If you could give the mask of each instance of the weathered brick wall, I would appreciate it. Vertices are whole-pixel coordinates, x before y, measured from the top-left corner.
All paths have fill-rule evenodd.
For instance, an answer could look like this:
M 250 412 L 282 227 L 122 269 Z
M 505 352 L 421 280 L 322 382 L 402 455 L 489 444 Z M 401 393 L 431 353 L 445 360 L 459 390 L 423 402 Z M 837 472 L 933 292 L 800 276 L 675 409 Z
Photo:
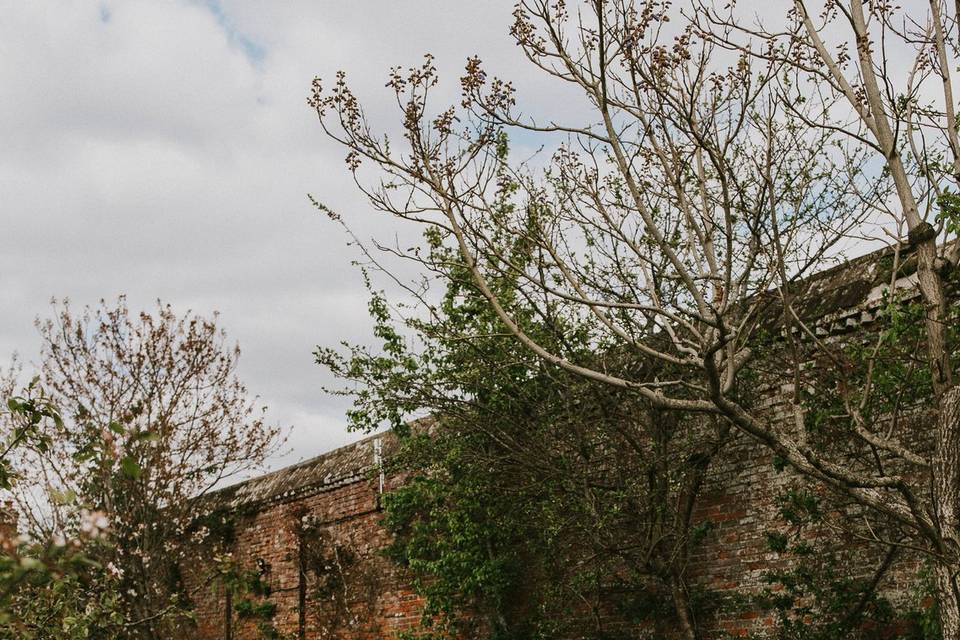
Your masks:
M 380 525 L 379 497 L 394 479 L 377 477 L 378 462 L 397 446 L 390 435 L 375 437 L 219 493 L 213 506 L 250 512 L 239 524 L 233 559 L 250 570 L 260 569 L 276 609 L 272 622 L 280 632 L 294 638 L 391 638 L 401 631 L 418 627 L 422 603 L 409 586 L 408 577 L 379 553 L 389 540 Z M 768 632 L 773 621 L 750 602 L 750 597 L 770 586 L 764 580 L 765 573 L 790 561 L 771 550 L 765 533 L 789 529 L 777 510 L 777 496 L 791 487 L 805 485 L 788 470 L 777 470 L 769 450 L 739 434 L 713 462 L 697 504 L 696 522 L 711 521 L 713 529 L 694 553 L 689 570 L 691 582 L 737 599 L 738 606 L 725 608 L 707 623 L 712 637 Z M 853 262 L 844 269 L 810 279 L 807 294 L 816 304 L 805 311 L 817 319 L 817 333 L 826 339 L 870 326 L 885 278 L 879 257 L 871 256 Z M 256 638 L 255 623 L 229 611 L 227 595 L 221 587 L 201 587 L 210 558 L 202 558 L 186 572 L 194 594 L 198 638 Z M 855 534 L 831 529 L 829 524 L 805 529 L 804 536 L 840 544 L 847 573 L 869 577 L 879 564 L 883 549 L 860 541 Z M 878 584 L 882 594 L 902 603 L 913 592 L 919 560 L 908 551 L 902 551 Z M 774 386 L 758 393 L 772 420 L 782 420 L 784 389 Z M 627 637 L 645 637 L 644 629 L 628 629 L 612 615 L 607 628 L 626 630 Z M 823 498 L 836 509 L 849 509 L 839 498 L 823 492 Z
M 889 547 L 866 540 L 872 534 L 853 514 L 863 514 L 864 510 L 818 484 L 802 478 L 788 467 L 776 466 L 772 452 L 741 433 L 725 447 L 713 464 L 695 509 L 695 521 L 712 523 L 711 531 L 691 558 L 690 577 L 694 583 L 717 591 L 721 597 L 735 596 L 740 604 L 720 611 L 707 625 L 713 636 L 764 636 L 775 622 L 750 602 L 751 597 L 770 587 L 775 592 L 781 587 L 764 580 L 769 571 L 792 569 L 795 556 L 773 552 L 766 533 L 790 533 L 795 530 L 781 515 L 778 499 L 791 490 L 812 490 L 821 501 L 822 523 L 803 527 L 802 540 L 818 549 L 836 551 L 842 564 L 838 571 L 849 577 L 872 579 Z M 898 548 L 889 567 L 884 570 L 877 585 L 878 593 L 896 606 L 914 606 L 917 577 L 921 564 L 918 554 L 906 548 Z
M 216 496 L 237 509 L 236 537 L 229 549 L 234 563 L 242 569 L 255 573 L 270 592 L 266 597 L 252 593 L 229 593 L 215 580 L 204 586 L 211 574 L 212 558 L 200 557 L 185 573 L 197 616 L 197 638 L 247 640 L 261 637 L 257 623 L 268 622 L 284 637 L 327 638 L 390 638 L 419 624 L 422 603 L 410 587 L 405 572 L 380 554 L 389 539 L 380 524 L 380 492 L 388 490 L 393 479 L 377 477 L 375 448 L 381 439 L 377 436 L 298 466 L 303 473 L 289 475 L 272 484 L 260 478 L 240 486 L 240 495 Z M 272 617 L 244 616 L 237 611 L 237 600 L 244 597 L 255 603 L 270 602 L 276 606 Z
M 362 454 L 339 463 L 368 461 L 359 469 L 338 468 L 338 473 L 315 477 L 319 483 L 307 491 L 281 483 L 279 496 L 261 486 L 243 495 L 247 500 L 264 490 L 263 500 L 238 521 L 236 541 L 232 548 L 234 561 L 247 569 L 262 572 L 262 581 L 270 587 L 269 601 L 277 606 L 271 623 L 286 637 L 315 639 L 394 638 L 399 632 L 418 628 L 423 601 L 411 590 L 406 573 L 379 553 L 389 540 L 379 521 L 380 480 L 369 456 L 375 441 L 369 439 L 330 454 L 332 458 L 342 457 L 345 451 Z M 777 471 L 768 451 L 743 436 L 736 438 L 715 462 L 697 507 L 697 521 L 710 520 L 715 526 L 691 559 L 691 579 L 722 594 L 735 594 L 745 603 L 719 614 L 709 625 L 714 636 L 741 636 L 768 631 L 773 621 L 743 599 L 765 588 L 764 573 L 784 562 L 767 544 L 765 532 L 786 529 L 774 500 L 780 491 L 800 483 L 789 471 Z M 222 587 L 211 585 L 195 591 L 198 639 L 227 639 L 227 596 Z M 905 553 L 881 583 L 881 590 L 897 599 L 913 589 L 917 560 Z M 230 639 L 251 640 L 259 637 L 255 619 L 244 619 L 234 610 L 230 617 Z M 879 561 L 875 553 L 851 555 L 868 573 Z M 194 580 L 209 558 L 200 558 L 190 574 Z M 606 624 L 607 629 L 626 628 L 612 617 Z M 626 637 L 645 637 L 643 629 L 636 629 Z M 394 444 L 391 436 L 380 436 L 390 449 Z M 323 456 L 311 463 L 324 469 Z M 392 478 L 385 478 L 384 490 L 390 490 Z M 305 598 L 301 619 L 301 596 Z M 837 532 L 826 532 L 835 540 Z

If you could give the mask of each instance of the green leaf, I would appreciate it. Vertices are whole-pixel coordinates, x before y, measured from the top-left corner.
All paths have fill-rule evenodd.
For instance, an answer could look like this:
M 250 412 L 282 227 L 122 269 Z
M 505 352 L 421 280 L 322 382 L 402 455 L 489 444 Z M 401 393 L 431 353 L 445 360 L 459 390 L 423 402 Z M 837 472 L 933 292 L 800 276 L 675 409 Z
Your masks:
M 121 466 L 124 473 L 129 477 L 133 479 L 137 479 L 141 476 L 142 470 L 139 464 L 131 456 L 126 456 L 121 461 Z
M 75 503 L 77 497 L 75 492 L 72 490 L 59 491 L 51 488 L 50 493 L 51 497 L 56 503 L 64 505 Z

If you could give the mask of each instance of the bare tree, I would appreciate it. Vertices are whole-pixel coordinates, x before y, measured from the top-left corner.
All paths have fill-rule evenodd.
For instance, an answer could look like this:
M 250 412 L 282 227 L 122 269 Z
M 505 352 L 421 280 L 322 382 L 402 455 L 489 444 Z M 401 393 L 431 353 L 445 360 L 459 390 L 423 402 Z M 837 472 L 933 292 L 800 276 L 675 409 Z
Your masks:
M 840 101 L 845 107 L 825 122 L 809 121 L 808 127 L 830 126 L 862 145 L 884 169 L 884 179 L 892 185 L 891 198 L 874 202 L 899 244 L 914 250 L 916 288 L 921 296 L 923 331 L 922 362 L 937 417 L 931 452 L 923 454 L 904 445 L 901 438 L 882 438 L 865 410 L 879 393 L 873 369 L 880 358 L 880 343 L 867 361 L 871 369 L 858 386 L 838 388 L 844 405 L 860 437 L 897 457 L 921 476 L 928 490 L 921 498 L 899 487 L 898 492 L 911 513 L 912 523 L 935 557 L 941 626 L 945 638 L 960 637 L 960 391 L 955 387 L 956 315 L 947 294 L 960 253 L 957 196 L 960 179 L 960 146 L 953 75 L 960 61 L 960 5 L 934 0 L 909 7 L 909 11 L 887 3 L 850 0 L 813 5 L 802 0 L 790 2 L 787 24 L 772 29 L 762 24 L 746 30 L 732 6 L 720 13 L 700 4 L 701 23 L 720 46 L 773 64 L 788 63 L 817 95 Z M 907 476 L 893 477 L 889 481 L 905 485 Z
M 435 108 L 427 100 L 439 81 L 431 58 L 406 73 L 394 68 L 388 81 L 401 115 L 401 141 L 376 133 L 341 72 L 328 92 L 317 79 L 310 100 L 326 133 L 349 150 L 346 161 L 376 209 L 429 226 L 432 241 L 450 243 L 507 330 L 539 357 L 567 370 L 638 394 L 658 408 L 717 414 L 806 476 L 898 524 L 935 563 L 943 636 L 960 638 L 960 392 L 955 390 L 946 277 L 957 257 L 936 241 L 960 229 L 960 207 L 949 186 L 960 177 L 960 155 L 950 71 L 956 64 L 957 21 L 949 6 L 933 0 L 924 16 L 882 3 L 828 2 L 819 18 L 801 0 L 789 5 L 778 28 L 756 27 L 731 8 L 700 3 L 680 10 L 658 1 L 596 0 L 580 3 L 522 0 L 515 10 L 512 34 L 532 65 L 583 94 L 590 113 L 575 123 L 538 120 L 518 112 L 513 85 L 487 76 L 478 58 L 467 61 L 460 105 Z M 858 383 L 819 388 L 841 402 L 851 445 L 874 452 L 877 463 L 865 466 L 817 445 L 810 429 L 810 405 L 804 401 L 810 361 L 844 373 L 840 347 L 820 341 L 797 284 L 865 239 L 886 239 L 892 248 L 891 292 L 910 254 L 923 302 L 921 347 L 938 417 L 932 452 L 909 448 L 905 422 L 865 408 L 878 391 L 874 373 L 888 353 L 882 334 Z M 490 284 L 497 273 L 519 280 L 520 294 L 537 301 L 543 313 L 590 319 L 595 351 L 628 348 L 638 356 L 666 364 L 677 375 L 653 380 L 614 375 L 602 365 L 560 356 L 540 342 Z M 751 406 L 746 380 L 760 368 L 756 346 L 773 313 L 786 368 L 774 375 L 792 384 L 787 421 Z M 503 160 L 496 150 L 503 129 L 562 137 L 543 171 Z M 510 208 L 493 201 L 498 177 L 508 171 L 518 185 Z M 501 241 L 505 235 L 533 246 L 533 260 L 516 261 Z M 891 58 L 902 60 L 904 51 L 914 54 L 899 90 Z M 371 163 L 381 179 L 369 188 L 362 164 Z
M 55 305 L 56 318 L 36 323 L 43 341 L 38 381 L 64 418 L 61 423 L 48 425 L 50 448 L 21 456 L 17 464 L 24 479 L 18 486 L 20 509 L 39 538 L 54 539 L 69 527 L 79 507 L 100 511 L 109 523 L 111 557 L 107 558 L 121 577 L 126 623 L 133 637 L 165 638 L 187 602 L 181 589 L 179 567 L 203 540 L 203 532 L 192 531 L 191 525 L 206 507 L 198 498 L 230 477 L 257 468 L 277 445 L 278 429 L 266 423 L 262 412 L 235 374 L 240 349 L 229 346 L 215 318 L 210 320 L 189 313 L 178 317 L 168 305 L 159 304 L 156 313 L 131 314 L 123 297 L 114 305 L 101 304 L 76 314 L 66 303 Z

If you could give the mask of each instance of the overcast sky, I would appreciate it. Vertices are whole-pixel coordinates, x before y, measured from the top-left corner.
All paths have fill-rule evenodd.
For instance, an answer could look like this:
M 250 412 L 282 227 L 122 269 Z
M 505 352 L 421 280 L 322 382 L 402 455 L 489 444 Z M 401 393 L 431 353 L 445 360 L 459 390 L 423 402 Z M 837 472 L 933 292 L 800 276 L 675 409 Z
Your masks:
M 393 227 L 360 199 L 343 164 L 343 151 L 325 139 L 305 102 L 311 80 L 345 68 L 377 115 L 388 103 L 383 87 L 389 66 L 419 64 L 425 51 L 434 52 L 453 92 L 465 57 L 479 53 L 493 70 L 520 81 L 529 73 L 508 35 L 512 0 L 193 1 L 181 0 L 106 1 L 0 0 L 0 304 L 0 362 L 17 352 L 28 362 L 35 361 L 38 339 L 32 320 L 48 314 L 50 297 L 68 297 L 76 307 L 127 293 L 132 309 L 149 308 L 158 297 L 180 311 L 221 312 L 221 323 L 242 348 L 241 377 L 270 407 L 272 419 L 292 428 L 287 454 L 272 461 L 274 467 L 317 454 L 360 436 L 345 432 L 344 401 L 324 395 L 320 387 L 329 381 L 310 355 L 316 344 L 369 340 L 365 290 L 342 231 L 310 207 L 306 195 L 310 192 L 342 213 L 361 236 L 389 237 Z M 547 104 L 556 98 L 538 89 L 535 97 Z

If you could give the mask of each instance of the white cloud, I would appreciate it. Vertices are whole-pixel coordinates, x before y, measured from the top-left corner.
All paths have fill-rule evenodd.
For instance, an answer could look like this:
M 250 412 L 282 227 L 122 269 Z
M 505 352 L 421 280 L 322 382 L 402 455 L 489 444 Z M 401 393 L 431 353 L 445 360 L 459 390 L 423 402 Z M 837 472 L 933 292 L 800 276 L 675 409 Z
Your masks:
M 220 311 L 222 324 L 242 348 L 241 373 L 252 392 L 260 395 L 279 423 L 293 426 L 290 454 L 274 461 L 276 465 L 316 454 L 359 436 L 344 432 L 344 400 L 324 395 L 319 388 L 331 382 L 310 355 L 317 344 L 369 340 L 365 293 L 342 232 L 310 207 L 305 194 L 311 191 L 346 215 L 361 236 L 417 233 L 415 229 L 394 226 L 368 209 L 344 168 L 342 152 L 323 137 L 305 101 L 312 77 L 346 69 L 385 127 L 390 115 L 383 86 L 388 66 L 419 64 L 423 52 L 433 51 L 448 81 L 448 98 L 454 100 L 459 72 L 466 57 L 479 52 L 494 69 L 508 69 L 516 78 L 518 53 L 508 37 L 511 0 L 476 3 L 440 1 L 284 2 L 128 0 L 93 3 L 0 1 L 0 76 L 5 98 L 0 103 L 0 298 L 0 361 L 16 350 L 31 360 L 38 345 L 32 319 L 47 314 L 49 297 L 69 297 L 77 306 L 126 292 L 132 305 L 149 307 L 158 296 L 181 310 Z M 536 90 L 537 100 L 549 103 L 554 93 Z

